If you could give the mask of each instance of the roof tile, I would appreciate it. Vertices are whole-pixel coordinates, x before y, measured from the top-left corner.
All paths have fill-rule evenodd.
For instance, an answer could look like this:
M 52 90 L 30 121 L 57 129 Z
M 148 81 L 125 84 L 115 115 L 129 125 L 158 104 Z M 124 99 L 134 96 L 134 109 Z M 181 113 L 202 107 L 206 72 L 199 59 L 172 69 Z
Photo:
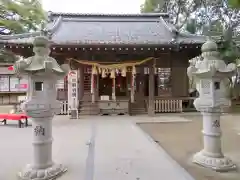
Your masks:
M 205 43 L 206 38 L 202 36 L 183 34 L 177 31 L 175 27 L 167 22 L 168 15 L 166 14 L 151 13 L 145 14 L 116 15 L 110 14 L 82 14 L 60 13 L 50 13 L 50 21 L 45 31 L 49 33 L 53 42 L 57 44 L 149 44 L 156 45 L 172 43 L 173 40 L 178 43 Z M 34 33 L 31 35 L 29 33 L 24 35 L 16 35 L 15 40 L 13 37 L 5 38 L 0 38 L 5 41 L 19 44 L 26 43 L 32 43 L 33 37 L 36 37 L 38 33 Z

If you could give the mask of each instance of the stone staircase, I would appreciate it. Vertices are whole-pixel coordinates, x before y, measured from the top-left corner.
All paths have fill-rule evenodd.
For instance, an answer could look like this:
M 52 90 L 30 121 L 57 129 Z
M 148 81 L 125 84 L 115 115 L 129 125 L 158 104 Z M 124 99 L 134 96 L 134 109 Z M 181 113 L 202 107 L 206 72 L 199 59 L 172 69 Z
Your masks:
M 131 103 L 131 115 L 137 115 L 146 114 L 147 112 L 147 111 L 146 107 L 145 102 L 144 100 L 137 100 L 133 103 Z
M 95 115 L 99 114 L 99 111 L 98 102 L 92 103 L 91 100 L 91 93 L 89 92 L 84 92 L 83 98 L 82 99 L 79 104 L 79 115 Z
M 84 85 L 83 90 L 84 88 L 84 92 L 90 92 L 91 90 L 91 74 L 88 74 L 84 73 L 83 81 Z
M 84 88 L 84 94 L 82 99 L 79 104 L 79 115 L 95 115 L 99 114 L 98 102 L 92 103 L 91 100 L 91 74 L 84 73 L 84 85 L 83 90 Z
M 84 102 L 83 100 L 81 103 L 80 101 L 79 111 L 79 115 L 98 115 L 100 113 L 99 110 L 98 104 L 97 102 L 95 103 L 89 102 L 91 101 L 87 102 L 86 101 Z

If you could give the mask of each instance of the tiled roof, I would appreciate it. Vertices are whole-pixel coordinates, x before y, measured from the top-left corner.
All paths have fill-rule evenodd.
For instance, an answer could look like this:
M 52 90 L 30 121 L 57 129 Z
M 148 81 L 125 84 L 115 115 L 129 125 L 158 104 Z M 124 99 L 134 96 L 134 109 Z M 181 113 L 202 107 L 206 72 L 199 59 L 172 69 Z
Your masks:
M 60 13 L 50 13 L 49 17 L 50 21 L 47 27 L 44 31 L 46 33 L 50 36 L 53 43 L 58 44 L 134 44 L 138 45 L 149 44 L 153 45 L 168 44 L 173 42 L 187 44 L 196 43 L 200 44 L 205 42 L 206 37 L 187 34 L 183 34 L 177 31 L 174 26 L 168 23 L 168 14 L 153 13 L 141 14 L 82 14 Z M 0 36 L 0 39 L 5 41 L 19 44 L 26 43 L 32 43 L 33 38 L 42 33 L 37 31 L 36 33 L 31 33 L 20 35 L 16 35 L 10 38 L 6 36 L 4 37 Z

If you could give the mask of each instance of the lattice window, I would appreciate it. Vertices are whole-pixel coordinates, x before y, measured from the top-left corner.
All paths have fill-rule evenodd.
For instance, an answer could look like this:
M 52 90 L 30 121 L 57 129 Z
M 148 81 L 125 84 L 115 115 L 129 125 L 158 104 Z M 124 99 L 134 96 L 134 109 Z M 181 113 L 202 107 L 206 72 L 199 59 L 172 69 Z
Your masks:
M 171 95 L 171 68 L 157 68 L 157 76 L 158 92 L 158 96 L 167 96 Z

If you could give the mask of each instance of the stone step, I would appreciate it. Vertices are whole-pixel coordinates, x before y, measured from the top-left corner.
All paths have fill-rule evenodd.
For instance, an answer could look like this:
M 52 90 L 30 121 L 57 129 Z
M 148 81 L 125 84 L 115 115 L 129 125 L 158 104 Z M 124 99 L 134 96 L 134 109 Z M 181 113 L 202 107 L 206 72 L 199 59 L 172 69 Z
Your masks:
M 95 115 L 99 114 L 99 111 L 89 110 L 80 110 L 79 113 L 81 115 Z
M 81 112 L 79 114 L 80 116 L 85 115 L 98 115 L 100 113 L 93 113 L 86 111 Z

